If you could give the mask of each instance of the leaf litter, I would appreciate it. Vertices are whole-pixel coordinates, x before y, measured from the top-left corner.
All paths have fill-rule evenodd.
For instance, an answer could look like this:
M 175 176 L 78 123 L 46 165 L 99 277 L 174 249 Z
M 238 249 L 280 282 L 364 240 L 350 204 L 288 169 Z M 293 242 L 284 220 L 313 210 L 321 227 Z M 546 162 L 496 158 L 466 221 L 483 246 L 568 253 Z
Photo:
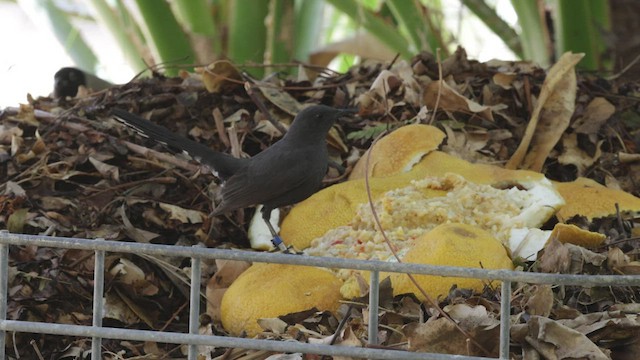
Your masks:
M 438 79 L 439 63 L 429 54 L 421 53 L 408 62 L 389 64 L 366 62 L 341 75 L 326 71 L 300 77 L 275 76 L 263 81 L 244 79 L 232 63 L 218 63 L 197 74 L 184 73 L 174 79 L 156 75 L 74 99 L 28 98 L 28 103 L 0 112 L 0 171 L 3 187 L 0 222 L 12 232 L 184 245 L 204 244 L 209 247 L 248 249 L 247 228 L 252 209 L 210 219 L 219 185 L 202 167 L 117 125 L 107 114 L 112 107 L 126 108 L 219 151 L 253 156 L 281 137 L 246 91 L 243 83 L 250 80 L 260 91 L 258 96 L 278 123 L 286 125 L 302 103 L 320 102 L 338 107 L 359 104 L 359 122 L 339 121 L 329 143 L 331 158 L 351 171 L 354 155 L 362 155 L 379 132 L 419 121 L 441 127 L 450 139 L 442 149 L 468 160 L 538 170 L 554 181 L 571 181 L 581 176 L 640 197 L 640 128 L 638 120 L 640 86 L 574 72 L 575 55 L 549 74 L 528 62 L 493 61 L 482 63 L 467 59 L 463 48 L 441 64 L 442 79 Z M 511 308 L 512 359 L 634 359 L 640 357 L 639 288 L 560 286 L 514 284 Z M 87 251 L 25 247 L 11 248 L 8 319 L 91 325 L 93 254 Z M 107 257 L 105 326 L 185 332 L 188 325 L 188 261 L 183 259 L 111 254 Z M 595 249 L 551 240 L 535 262 L 521 262 L 520 270 L 572 274 L 640 274 L 638 212 L 595 217 L 578 213 L 564 222 L 607 236 Z M 395 297 L 382 286 L 379 343 L 381 347 L 471 355 L 488 355 L 475 347 L 448 321 L 410 295 Z M 367 301 L 363 298 L 345 304 L 337 314 L 313 311 L 263 321 L 265 331 L 258 337 L 325 343 L 330 339 L 345 346 L 363 346 L 366 342 Z M 453 287 L 439 305 L 495 357 L 498 350 L 499 294 L 488 287 L 480 294 Z M 205 265 L 207 312 L 201 319 L 201 334 L 224 334 L 217 311 L 223 291 L 246 268 L 247 264 L 211 262 Z M 8 337 L 8 346 L 27 358 L 39 351 L 47 357 L 80 358 L 91 348 L 87 339 L 24 334 Z M 145 356 L 180 356 L 185 347 L 166 344 L 149 344 L 104 339 L 103 346 L 115 360 Z M 282 358 L 265 351 L 201 348 L 208 358 Z M 331 169 L 326 183 L 338 182 L 346 177 Z M 361 295 L 367 295 L 366 281 L 361 283 Z M 564 74 L 576 74 L 574 85 Z

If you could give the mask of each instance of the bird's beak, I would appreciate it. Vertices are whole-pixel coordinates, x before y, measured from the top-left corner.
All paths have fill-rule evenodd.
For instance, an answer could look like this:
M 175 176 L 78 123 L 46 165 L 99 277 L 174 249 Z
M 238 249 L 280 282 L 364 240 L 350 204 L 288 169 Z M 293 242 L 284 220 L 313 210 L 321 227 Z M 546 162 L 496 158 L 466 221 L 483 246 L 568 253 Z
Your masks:
M 339 112 L 339 117 L 351 117 L 359 113 L 359 108 L 353 107 L 355 108 L 351 108 L 339 109 L 340 113 Z

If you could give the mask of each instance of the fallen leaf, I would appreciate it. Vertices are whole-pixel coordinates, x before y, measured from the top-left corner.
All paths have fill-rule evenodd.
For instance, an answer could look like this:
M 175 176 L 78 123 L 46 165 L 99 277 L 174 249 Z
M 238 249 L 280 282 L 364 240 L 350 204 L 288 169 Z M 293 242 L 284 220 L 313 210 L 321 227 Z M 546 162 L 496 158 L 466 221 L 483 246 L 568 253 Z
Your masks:
M 597 135 L 599 132 L 602 126 L 615 112 L 615 106 L 613 105 L 603 97 L 596 97 L 588 104 L 584 111 L 584 115 L 572 124 L 572 128 L 578 133 L 590 135 Z
M 586 336 L 579 332 L 550 319 L 538 316 L 533 316 L 528 323 L 530 338 L 538 341 L 529 343 L 538 350 L 542 350 L 543 354 L 547 353 L 547 358 L 554 358 L 559 360 L 568 359 L 611 360 L 608 356 Z
M 118 208 L 117 213 L 121 218 L 124 226 L 124 230 L 128 237 L 138 242 L 144 243 L 148 243 L 155 238 L 161 236 L 158 234 L 134 227 L 126 214 L 124 203 L 122 206 Z
M 276 334 L 281 334 L 285 333 L 285 331 L 288 325 L 286 322 L 278 318 L 263 318 L 257 320 L 258 324 L 266 331 L 272 332 Z
M 28 210 L 27 208 L 21 208 L 23 209 L 18 209 L 13 212 L 9 217 L 6 224 L 7 230 L 12 233 L 23 233 L 25 223 L 27 218 Z
M 491 109 L 490 107 L 481 105 L 471 100 L 460 94 L 445 81 L 441 80 L 430 82 L 425 89 L 424 98 L 425 104 L 432 109 L 437 107 L 446 111 L 457 112 L 461 112 L 467 114 L 475 114 L 484 119 L 493 122 L 494 120 Z
M 554 296 L 550 285 L 544 284 L 539 284 L 537 285 L 533 285 L 527 288 L 526 295 L 528 298 L 525 304 L 525 309 L 529 315 L 535 315 L 548 317 L 550 314 L 554 304 Z
M 562 244 L 557 238 L 553 237 L 544 248 L 542 256 L 539 257 L 539 268 L 540 272 L 553 273 L 566 273 L 570 270 L 571 261 L 569 251 L 566 245 Z
M 202 223 L 206 216 L 203 212 L 195 210 L 187 209 L 183 208 L 179 206 L 162 202 L 158 202 L 159 207 L 169 213 L 170 219 L 177 220 L 184 224 L 189 223 L 193 224 Z
M 576 78 L 574 67 L 582 58 L 585 54 L 573 54 L 567 51 L 549 70 L 527 128 L 521 142 L 516 151 L 506 165 L 506 169 L 514 169 L 522 165 L 522 168 L 540 171 L 549 153 L 558 141 L 568 126 L 575 107 L 574 103 L 576 94 Z
M 287 92 L 268 83 L 263 84 L 259 83 L 257 86 L 260 91 L 265 97 L 271 103 L 290 115 L 294 116 L 304 109 L 304 106 L 295 99 L 292 95 Z
M 115 166 L 107 164 L 91 156 L 90 155 L 89 160 L 99 173 L 107 178 L 112 179 L 119 182 L 119 168 Z
M 411 323 L 403 327 L 402 331 L 407 338 L 409 351 L 418 352 L 431 352 L 443 354 L 451 354 L 471 356 L 486 356 L 495 357 L 498 353 L 497 351 L 499 343 L 499 326 L 495 325 L 486 326 L 478 324 L 488 321 L 497 323 L 496 319 L 490 320 L 483 315 L 477 316 L 484 311 L 481 311 L 475 314 L 475 319 L 460 325 L 478 342 L 491 354 L 487 354 L 472 343 L 470 343 L 468 338 L 459 330 L 451 320 L 444 318 L 439 318 L 434 320 L 430 320 L 425 323 Z M 477 311 L 471 310 L 471 314 Z M 459 309 L 454 311 L 460 313 Z M 462 312 L 468 312 L 463 309 Z
M 621 267 L 625 266 L 629 264 L 630 260 L 629 256 L 625 254 L 620 248 L 616 247 L 610 247 L 607 253 L 607 267 L 612 270 L 616 270 Z
M 203 82 L 207 90 L 211 93 L 218 93 L 227 88 L 239 86 L 244 82 L 241 75 L 237 68 L 229 61 L 225 60 L 218 60 L 204 67 L 196 67 L 194 72 L 201 74 L 203 79 Z

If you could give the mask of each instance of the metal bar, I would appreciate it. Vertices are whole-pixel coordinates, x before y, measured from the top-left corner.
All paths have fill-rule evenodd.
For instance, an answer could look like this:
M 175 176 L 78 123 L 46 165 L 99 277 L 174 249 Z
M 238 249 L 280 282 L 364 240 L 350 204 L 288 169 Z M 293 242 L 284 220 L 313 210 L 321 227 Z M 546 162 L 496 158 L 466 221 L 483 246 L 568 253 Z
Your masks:
M 507 281 L 503 281 L 501 285 L 501 301 L 500 324 L 500 341 L 499 358 L 502 360 L 509 360 L 510 338 L 510 333 L 511 291 L 511 282 Z
M 191 273 L 190 303 L 189 322 L 189 334 L 198 335 L 200 306 L 200 295 L 201 273 L 201 260 L 198 258 L 192 258 Z M 196 344 L 189 344 L 188 360 L 197 360 L 198 350 Z M 195 246 L 199 248 L 203 247 Z
M 100 354 L 100 338 L 110 338 L 183 344 L 189 344 L 189 359 L 194 358 L 198 345 L 232 347 L 287 352 L 298 352 L 336 356 L 360 357 L 374 359 L 465 359 L 474 360 L 487 358 L 439 354 L 418 354 L 404 351 L 363 348 L 338 347 L 326 345 L 199 335 L 198 328 L 201 259 L 226 259 L 363 270 L 371 271 L 371 279 L 369 325 L 369 342 L 374 345 L 377 341 L 379 288 L 379 271 L 502 280 L 502 289 L 500 344 L 500 359 L 509 359 L 509 330 L 511 291 L 511 282 L 516 281 L 537 284 L 555 284 L 589 286 L 640 286 L 640 275 L 574 275 L 529 273 L 505 270 L 490 270 L 427 265 L 292 255 L 230 250 L 133 243 L 15 234 L 2 230 L 0 234 L 0 289 L 7 289 L 8 265 L 8 245 L 30 245 L 89 250 L 96 252 L 94 295 L 94 326 L 86 326 L 38 323 L 6 320 L 7 299 L 8 293 L 0 292 L 0 358 L 4 358 L 6 331 L 15 331 L 77 336 L 90 336 L 95 340 L 92 344 L 92 356 Z M 189 334 L 108 328 L 102 327 L 102 300 L 104 288 L 104 251 L 185 257 L 192 257 L 192 278 Z
M 306 256 L 287 254 L 233 250 L 206 248 L 197 250 L 193 248 L 167 245 L 130 243 L 114 241 L 106 241 L 96 242 L 92 240 L 82 239 L 13 234 L 0 230 L 0 243 L 15 245 L 35 245 L 45 247 L 59 247 L 89 250 L 102 250 L 112 252 L 137 253 L 143 252 L 152 255 L 159 255 L 208 259 L 219 259 L 290 264 L 305 266 L 318 266 L 322 267 L 403 273 L 471 278 L 540 284 L 575 285 L 588 287 L 593 286 L 640 286 L 640 275 L 577 275 L 536 273 L 506 270 L 490 270 L 474 268 L 466 268 L 407 263 L 393 263 L 381 261 L 372 261 L 338 258 Z
M 9 245 L 5 244 L 0 244 L 0 321 L 5 321 L 7 317 L 8 291 L 9 251 Z M 0 331 L 0 359 L 5 359 L 6 331 Z
M 210 335 L 198 335 L 169 332 L 160 332 L 144 330 L 136 330 L 74 325 L 31 322 L 23 321 L 5 320 L 0 322 L 0 330 L 33 333 L 39 333 L 82 337 L 95 336 L 112 339 L 123 339 L 139 341 L 148 341 L 178 344 L 192 344 L 218 347 L 252 349 L 279 352 L 298 352 L 312 354 L 322 354 L 330 356 L 346 356 L 362 358 L 401 360 L 490 360 L 490 358 L 454 355 L 418 353 L 405 351 L 315 344 L 302 343 L 291 341 L 263 340 Z
M 370 275 L 369 308 L 368 329 L 368 345 L 378 345 L 378 330 L 379 296 L 379 271 L 372 271 Z
M 102 327 L 103 304 L 104 290 L 104 271 L 105 251 L 101 250 L 95 250 L 94 275 L 93 311 L 93 316 L 92 323 L 93 327 L 99 328 Z M 102 358 L 101 348 L 102 342 L 102 338 L 94 336 L 92 340 L 91 360 L 101 360 Z M 100 238 L 95 241 L 104 241 L 104 239 Z

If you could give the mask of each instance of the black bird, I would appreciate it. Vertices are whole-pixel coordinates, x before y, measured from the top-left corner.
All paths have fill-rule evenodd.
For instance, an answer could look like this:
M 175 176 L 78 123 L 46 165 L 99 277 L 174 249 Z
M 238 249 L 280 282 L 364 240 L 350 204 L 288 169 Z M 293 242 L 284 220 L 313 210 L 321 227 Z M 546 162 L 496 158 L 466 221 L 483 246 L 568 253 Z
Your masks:
M 146 137 L 168 146 L 181 150 L 208 168 L 224 182 L 221 191 L 222 201 L 211 215 L 217 215 L 253 205 L 262 204 L 262 216 L 274 238 L 272 243 L 283 250 L 287 250 L 269 221 L 272 210 L 279 207 L 294 204 L 307 198 L 319 190 L 328 167 L 328 154 L 326 142 L 327 133 L 338 118 L 355 113 L 355 110 L 337 109 L 322 105 L 317 105 L 306 108 L 298 113 L 289 129 L 282 139 L 252 158 L 235 158 L 229 155 L 215 151 L 201 144 L 178 135 L 165 128 L 121 109 L 114 108 L 112 112 L 116 119 Z
M 96 76 L 77 68 L 71 67 L 63 67 L 54 74 L 54 88 L 53 95 L 55 98 L 74 97 L 77 95 L 78 87 L 82 85 L 95 91 L 99 91 L 107 88 L 113 86 L 113 84 Z

